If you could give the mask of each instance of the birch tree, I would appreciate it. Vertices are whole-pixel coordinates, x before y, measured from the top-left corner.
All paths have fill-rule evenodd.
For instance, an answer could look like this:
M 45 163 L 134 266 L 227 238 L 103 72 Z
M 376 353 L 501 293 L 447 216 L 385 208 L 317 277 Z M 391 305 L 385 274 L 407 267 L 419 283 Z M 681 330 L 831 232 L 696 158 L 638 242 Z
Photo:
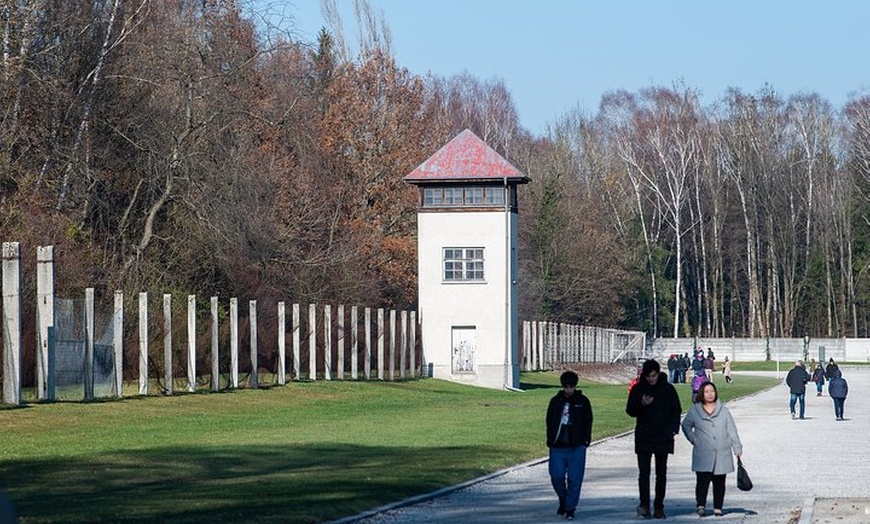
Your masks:
M 692 225 L 685 223 L 686 206 L 689 202 L 691 182 L 699 166 L 700 133 L 699 128 L 701 115 L 697 94 L 687 89 L 679 91 L 660 88 L 652 88 L 642 91 L 633 121 L 635 136 L 630 140 L 620 139 L 618 150 L 639 196 L 641 187 L 650 192 L 656 210 L 660 212 L 660 219 L 668 226 L 671 236 L 675 278 L 674 286 L 673 333 L 674 338 L 689 331 L 688 325 L 684 325 L 683 284 L 683 236 Z

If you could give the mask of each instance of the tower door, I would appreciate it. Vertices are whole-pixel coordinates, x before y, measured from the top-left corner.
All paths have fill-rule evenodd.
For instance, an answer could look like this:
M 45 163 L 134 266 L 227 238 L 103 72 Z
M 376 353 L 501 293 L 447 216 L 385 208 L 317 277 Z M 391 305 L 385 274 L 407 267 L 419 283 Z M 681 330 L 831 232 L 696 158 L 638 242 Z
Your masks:
M 461 327 L 452 327 L 452 373 L 474 373 L 474 368 L 476 345 L 476 328 L 472 326 L 465 326 Z

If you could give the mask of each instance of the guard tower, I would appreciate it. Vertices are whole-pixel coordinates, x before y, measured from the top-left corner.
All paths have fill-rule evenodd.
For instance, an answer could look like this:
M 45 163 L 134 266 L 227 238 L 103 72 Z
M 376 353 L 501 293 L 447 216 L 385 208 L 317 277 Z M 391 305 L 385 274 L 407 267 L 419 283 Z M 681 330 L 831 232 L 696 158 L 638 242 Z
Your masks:
M 419 316 L 422 334 L 422 365 L 433 377 L 498 389 L 519 387 L 517 289 L 517 185 L 529 182 L 526 177 L 468 129 L 449 142 L 407 176 L 404 181 L 419 187 L 418 228 L 418 272 Z

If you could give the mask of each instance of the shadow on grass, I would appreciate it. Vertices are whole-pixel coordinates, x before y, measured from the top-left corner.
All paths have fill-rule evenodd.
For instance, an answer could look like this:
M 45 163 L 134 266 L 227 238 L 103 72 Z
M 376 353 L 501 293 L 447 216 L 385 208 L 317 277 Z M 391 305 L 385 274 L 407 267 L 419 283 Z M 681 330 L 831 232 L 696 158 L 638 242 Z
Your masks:
M 21 524 L 40 523 L 191 523 L 234 522 L 259 523 L 315 523 L 358 513 L 364 510 L 434 490 L 482 474 L 477 465 L 482 457 L 496 457 L 503 453 L 496 448 L 483 446 L 459 448 L 402 448 L 313 443 L 294 447 L 258 448 L 248 447 L 173 447 L 131 451 L 99 456 L 4 462 L 0 467 L 3 486 L 16 508 Z M 476 457 L 465 467 L 455 468 L 462 460 L 445 460 L 445 455 Z
M 550 385 L 546 384 L 536 383 L 520 382 L 520 389 L 523 390 L 551 389 L 557 391 L 562 387 L 559 385 Z

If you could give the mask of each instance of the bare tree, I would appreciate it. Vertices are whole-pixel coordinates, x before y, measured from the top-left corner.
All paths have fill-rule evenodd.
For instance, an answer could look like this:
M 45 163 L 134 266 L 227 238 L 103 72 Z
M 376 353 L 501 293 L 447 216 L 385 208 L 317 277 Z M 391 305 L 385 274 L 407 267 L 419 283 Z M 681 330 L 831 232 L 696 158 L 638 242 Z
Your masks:
M 689 202 L 691 181 L 699 168 L 700 132 L 700 111 L 697 94 L 687 89 L 681 91 L 652 88 L 642 91 L 633 115 L 631 140 L 626 139 L 626 128 L 620 135 L 618 150 L 639 196 L 641 187 L 650 192 L 654 201 L 654 208 L 659 211 L 661 220 L 668 225 L 672 235 L 675 277 L 673 337 L 678 337 L 681 331 L 685 333 L 688 327 L 681 324 L 681 314 L 685 313 L 681 300 L 683 296 L 683 237 L 692 225 L 685 223 L 684 215 Z
M 503 80 L 497 79 L 482 81 L 465 72 L 446 79 L 438 78 L 430 78 L 430 90 L 440 103 L 441 110 L 450 122 L 453 130 L 457 133 L 465 129 L 470 129 L 492 148 L 507 158 L 512 156 L 512 144 L 518 137 L 520 128 L 518 115 L 510 93 Z

